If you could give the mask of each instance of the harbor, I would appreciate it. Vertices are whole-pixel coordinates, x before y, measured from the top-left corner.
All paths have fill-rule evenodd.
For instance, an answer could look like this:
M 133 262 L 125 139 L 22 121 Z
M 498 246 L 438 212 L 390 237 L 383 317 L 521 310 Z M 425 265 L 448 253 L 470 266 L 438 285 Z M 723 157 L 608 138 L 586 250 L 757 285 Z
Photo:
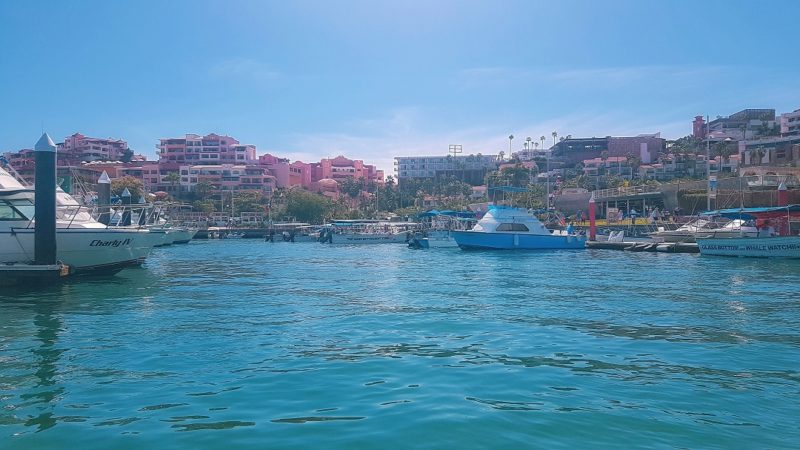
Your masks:
M 795 337 L 800 320 L 795 294 L 799 289 L 796 261 L 700 257 L 686 254 L 634 253 L 601 250 L 525 252 L 463 251 L 456 248 L 419 252 L 392 244 L 361 247 L 240 240 L 198 240 L 188 245 L 156 248 L 140 268 L 124 270 L 109 280 L 72 280 L 44 289 L 3 293 L 3 325 L 0 329 L 4 448 L 49 448 L 66 441 L 86 449 L 114 447 L 152 447 L 188 439 L 209 445 L 299 447 L 318 436 L 335 448 L 351 448 L 378 432 L 383 440 L 401 439 L 444 448 L 456 432 L 480 447 L 515 446 L 535 439 L 580 446 L 589 440 L 602 447 L 648 435 L 650 440 L 694 448 L 710 441 L 721 447 L 789 447 L 800 438 L 794 426 L 797 383 L 794 363 L 800 356 Z M 553 432 L 562 426 L 592 435 Z
M 0 450 L 521 449 L 799 449 L 800 445 L 800 96 L 800 60 L 790 50 L 800 6 L 796 0 L 777 0 L 759 8 L 740 2 L 586 1 L 376 1 L 172 0 L 165 2 L 7 0 L 0 4 L 0 41 L 4 44 L 0 122 Z

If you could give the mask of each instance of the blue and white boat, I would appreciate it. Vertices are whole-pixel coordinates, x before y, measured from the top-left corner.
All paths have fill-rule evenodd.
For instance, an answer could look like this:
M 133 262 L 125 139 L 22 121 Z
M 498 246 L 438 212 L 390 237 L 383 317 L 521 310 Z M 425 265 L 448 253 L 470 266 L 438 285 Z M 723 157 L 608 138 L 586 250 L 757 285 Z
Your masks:
M 747 257 L 800 259 L 800 205 L 787 205 L 789 206 L 733 209 L 715 211 L 714 213 L 725 217 L 755 221 L 757 233 L 755 235 L 742 233 L 738 235 L 727 233 L 718 234 L 711 232 L 702 236 L 698 235 L 696 239 L 701 255 Z
M 532 214 L 525 209 L 505 206 L 491 206 L 489 210 L 470 231 L 450 231 L 451 235 L 461 249 L 523 249 L 528 250 L 551 249 L 585 249 L 586 236 L 557 231 L 552 231 L 548 229 Z

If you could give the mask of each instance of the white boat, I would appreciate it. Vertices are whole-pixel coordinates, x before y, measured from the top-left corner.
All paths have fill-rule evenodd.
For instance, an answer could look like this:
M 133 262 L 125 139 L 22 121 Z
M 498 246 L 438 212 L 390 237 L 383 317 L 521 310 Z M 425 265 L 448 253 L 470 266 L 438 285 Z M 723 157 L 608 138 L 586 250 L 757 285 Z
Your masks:
M 585 249 L 586 236 L 560 231 L 550 231 L 532 214 L 525 209 L 502 206 L 491 206 L 489 210 L 470 231 L 451 231 L 451 235 L 462 249 L 523 249 L 528 250 L 551 249 Z
M 195 234 L 197 233 L 197 229 L 192 228 L 183 226 L 178 227 L 173 227 L 172 232 L 173 237 L 172 242 L 174 244 L 184 244 L 188 243 L 193 239 Z
M 337 245 L 393 244 L 400 244 L 407 243 L 413 238 L 413 229 L 419 224 L 407 222 L 402 223 L 377 221 L 361 221 L 357 220 L 347 221 L 336 221 L 322 230 L 319 237 L 320 242 Z
M 704 231 L 708 231 L 712 229 L 718 228 L 718 224 L 704 218 L 699 218 L 683 225 L 674 230 L 668 230 L 661 228 L 649 235 L 653 242 L 660 243 L 672 243 L 695 242 L 695 237 L 698 232 Z
M 747 257 L 770 258 L 800 258 L 800 205 L 789 205 L 780 207 L 746 208 L 723 210 L 716 212 L 726 217 L 736 217 L 740 220 L 754 220 L 758 225 L 756 236 L 751 233 L 737 235 L 729 233 L 710 233 L 697 236 L 697 244 L 702 255 Z
M 697 242 L 701 255 L 752 257 L 800 258 L 800 236 L 769 236 L 736 238 L 702 237 L 698 236 Z
M 94 220 L 90 212 L 78 204 L 76 200 L 59 189 L 56 195 L 57 208 L 56 215 L 56 235 L 57 259 L 70 267 L 72 272 L 105 272 L 112 273 L 126 267 L 140 265 L 148 255 L 155 244 L 155 236 L 143 229 L 118 229 L 110 228 Z M 22 185 L 7 172 L 0 167 L 0 233 L 0 263 L 28 263 L 34 259 L 34 236 L 35 228 L 34 211 L 35 191 Z
M 720 238 L 729 237 L 757 236 L 758 232 L 757 228 L 749 223 L 751 222 L 741 219 L 734 219 L 720 227 L 718 223 L 707 219 L 700 218 L 683 225 L 675 230 L 667 230 L 661 229 L 648 235 L 655 243 L 689 243 L 696 242 L 697 236 L 706 236 L 713 235 Z
M 407 232 L 348 232 L 339 233 L 328 231 L 323 239 L 324 243 L 334 244 L 353 245 L 399 243 L 407 243 L 411 235 Z

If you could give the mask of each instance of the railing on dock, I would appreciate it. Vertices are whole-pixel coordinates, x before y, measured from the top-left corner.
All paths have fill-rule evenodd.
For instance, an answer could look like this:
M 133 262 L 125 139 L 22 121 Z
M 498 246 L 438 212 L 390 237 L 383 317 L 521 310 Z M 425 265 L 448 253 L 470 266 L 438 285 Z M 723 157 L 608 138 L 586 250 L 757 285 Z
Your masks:
M 653 195 L 661 193 L 661 186 L 641 185 L 638 186 L 631 186 L 597 190 L 593 191 L 596 200 L 608 198 L 615 198 L 640 195 Z

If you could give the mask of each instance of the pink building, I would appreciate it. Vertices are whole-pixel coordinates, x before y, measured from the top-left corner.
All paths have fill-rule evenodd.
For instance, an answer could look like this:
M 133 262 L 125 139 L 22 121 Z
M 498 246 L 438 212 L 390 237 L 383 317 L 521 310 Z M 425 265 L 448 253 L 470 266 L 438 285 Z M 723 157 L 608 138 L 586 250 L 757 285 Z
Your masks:
M 337 181 L 341 181 L 351 177 L 357 180 L 363 177 L 367 182 L 371 181 L 383 183 L 383 171 L 376 169 L 376 166 L 364 164 L 362 160 L 351 160 L 340 155 L 332 159 L 323 159 L 318 163 L 312 165 L 312 182 L 324 179 L 332 179 Z
M 119 161 L 124 159 L 126 153 L 130 152 L 127 142 L 123 140 L 106 139 L 89 137 L 83 135 L 78 132 L 64 139 L 66 140 L 62 143 L 57 144 L 57 153 L 60 166 L 61 165 L 77 164 L 81 162 L 96 161 Z
M 205 136 L 201 136 L 193 134 L 187 134 L 181 138 L 171 138 L 161 139 L 158 146 L 159 152 L 159 163 L 168 165 L 172 170 L 181 165 L 197 165 L 238 164 L 254 164 L 256 160 L 256 148 L 252 145 L 243 145 L 237 140 L 229 136 L 221 136 L 213 133 Z
M 275 177 L 271 175 L 265 167 L 254 165 L 243 165 L 224 164 L 220 165 L 185 165 L 180 167 L 180 185 L 188 191 L 194 191 L 200 182 L 207 182 L 216 190 L 231 191 L 258 190 L 271 195 L 276 186 Z
M 294 163 L 290 164 L 289 171 L 289 186 L 300 186 L 306 189 L 311 189 L 312 175 L 311 165 L 296 160 Z
M 276 188 L 287 188 L 292 186 L 290 179 L 290 164 L 288 159 L 274 156 L 270 154 L 265 154 L 258 157 L 258 165 L 267 168 L 270 174 L 274 176 L 276 181 Z

